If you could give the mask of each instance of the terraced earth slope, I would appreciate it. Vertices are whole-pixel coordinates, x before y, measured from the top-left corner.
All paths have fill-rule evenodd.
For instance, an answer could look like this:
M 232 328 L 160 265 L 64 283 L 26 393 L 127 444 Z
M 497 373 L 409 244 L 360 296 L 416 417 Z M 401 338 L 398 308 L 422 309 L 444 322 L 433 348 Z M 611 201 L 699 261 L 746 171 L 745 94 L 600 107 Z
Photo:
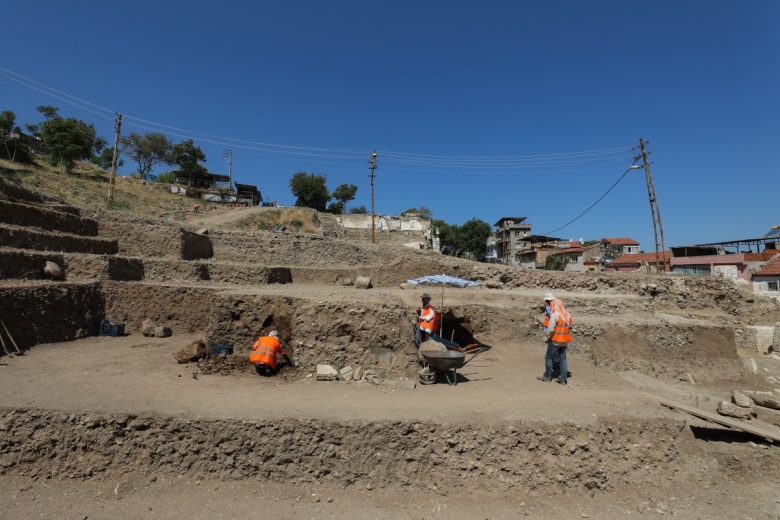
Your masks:
M 780 317 L 778 303 L 724 279 L 544 272 L 475 263 L 387 244 L 360 243 L 315 233 L 249 232 L 226 227 L 238 213 L 154 216 L 73 206 L 0 179 L 0 316 L 24 355 L 11 354 L 0 357 L 0 480 L 5 490 L 0 513 L 5 518 L 60 518 L 63 508 L 78 518 L 241 518 L 245 517 L 338 518 L 620 518 L 668 514 L 683 518 L 780 518 L 777 494 L 780 445 L 713 425 L 659 405 L 660 399 L 671 399 L 712 411 L 736 389 L 777 392 L 780 361 L 747 348 L 756 326 L 774 327 Z M 458 385 L 418 383 L 419 358 L 411 336 L 421 291 L 429 291 L 444 316 L 444 335 L 461 344 L 478 343 L 490 346 L 458 371 Z M 570 349 L 570 386 L 538 382 L 544 349 L 537 321 L 541 296 L 550 291 L 563 299 L 575 318 L 575 343 Z M 257 335 L 275 326 L 297 365 L 268 380 L 255 375 L 246 358 Z M 173 355 L 197 338 L 211 344 L 233 344 L 234 354 L 181 365 Z M 480 288 L 411 288 L 407 279 L 443 273 L 480 282 Z M 319 363 L 364 373 L 359 381 L 316 381 Z M 103 318 L 126 325 L 123 337 L 97 337 Z M 173 336 L 160 338 L 140 334 L 145 319 L 171 328 Z M 757 419 L 772 429 L 780 420 L 772 411 L 756 408 Z M 47 261 L 57 265 L 63 276 L 54 280 L 43 271 Z M 357 289 L 353 282 L 370 276 L 371 289 Z M 756 373 L 744 366 L 748 357 L 757 363 Z

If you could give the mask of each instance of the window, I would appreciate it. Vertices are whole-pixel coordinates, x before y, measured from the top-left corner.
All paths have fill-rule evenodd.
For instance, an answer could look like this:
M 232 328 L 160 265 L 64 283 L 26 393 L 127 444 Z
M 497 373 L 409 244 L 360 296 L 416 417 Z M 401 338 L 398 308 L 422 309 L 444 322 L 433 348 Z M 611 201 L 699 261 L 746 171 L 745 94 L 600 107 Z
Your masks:
M 776 280 L 774 281 L 768 281 L 767 284 L 767 289 L 770 291 L 780 291 L 780 281 Z

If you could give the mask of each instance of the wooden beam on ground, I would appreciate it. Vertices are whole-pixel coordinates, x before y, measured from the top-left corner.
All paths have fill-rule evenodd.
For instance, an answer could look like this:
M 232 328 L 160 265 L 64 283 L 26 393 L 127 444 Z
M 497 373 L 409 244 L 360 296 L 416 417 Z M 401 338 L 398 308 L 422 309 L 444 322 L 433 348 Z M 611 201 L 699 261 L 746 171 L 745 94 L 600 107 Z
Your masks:
M 729 428 L 736 429 L 749 433 L 770 441 L 774 441 L 780 443 L 780 430 L 768 424 L 754 425 L 749 423 L 727 418 L 716 413 L 709 412 L 687 405 L 666 400 L 662 400 L 660 405 L 673 409 L 685 412 L 709 422 L 712 422 Z

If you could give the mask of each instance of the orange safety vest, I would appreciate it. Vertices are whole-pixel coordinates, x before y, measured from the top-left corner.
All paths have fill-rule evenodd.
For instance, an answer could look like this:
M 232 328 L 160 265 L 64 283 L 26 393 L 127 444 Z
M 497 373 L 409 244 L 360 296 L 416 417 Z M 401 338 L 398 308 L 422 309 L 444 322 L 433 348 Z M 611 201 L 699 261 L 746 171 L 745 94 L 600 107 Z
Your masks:
M 550 340 L 557 345 L 561 346 L 565 346 L 573 340 L 573 337 L 571 331 L 571 322 L 567 323 L 560 316 L 556 323 L 556 325 Z
M 439 327 L 441 318 L 439 313 L 434 310 L 431 304 L 428 304 L 422 311 L 418 321 L 418 325 L 422 331 L 429 333 L 438 333 L 441 327 Z
M 271 336 L 261 336 L 255 343 L 252 348 L 249 361 L 254 364 L 264 364 L 269 365 L 272 369 L 276 369 L 276 354 L 285 354 L 278 340 Z

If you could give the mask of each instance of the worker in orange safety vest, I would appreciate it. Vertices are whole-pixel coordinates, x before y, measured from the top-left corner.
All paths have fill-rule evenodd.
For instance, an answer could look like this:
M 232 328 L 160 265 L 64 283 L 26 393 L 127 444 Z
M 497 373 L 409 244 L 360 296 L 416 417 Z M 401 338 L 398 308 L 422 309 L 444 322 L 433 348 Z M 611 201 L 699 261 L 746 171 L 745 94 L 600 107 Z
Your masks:
M 425 341 L 429 339 L 434 335 L 439 333 L 441 316 L 435 310 L 430 302 L 432 297 L 427 293 L 421 294 L 422 305 L 422 309 L 418 310 L 418 319 L 417 344 Z
M 268 377 L 278 373 L 276 359 L 277 354 L 283 357 L 289 367 L 295 367 L 294 363 L 284 351 L 278 339 L 279 335 L 277 330 L 273 329 L 267 336 L 260 336 L 253 346 L 249 361 L 255 365 L 256 374 Z
M 550 292 L 544 295 L 545 306 L 549 306 L 549 316 L 543 323 L 547 348 L 545 359 L 545 374 L 536 379 L 547 382 L 552 381 L 553 365 L 556 357 L 560 363 L 560 372 L 557 380 L 558 384 L 567 385 L 568 374 L 567 349 L 573 338 L 571 333 L 572 319 L 571 315 L 566 309 L 561 300 L 554 297 Z

